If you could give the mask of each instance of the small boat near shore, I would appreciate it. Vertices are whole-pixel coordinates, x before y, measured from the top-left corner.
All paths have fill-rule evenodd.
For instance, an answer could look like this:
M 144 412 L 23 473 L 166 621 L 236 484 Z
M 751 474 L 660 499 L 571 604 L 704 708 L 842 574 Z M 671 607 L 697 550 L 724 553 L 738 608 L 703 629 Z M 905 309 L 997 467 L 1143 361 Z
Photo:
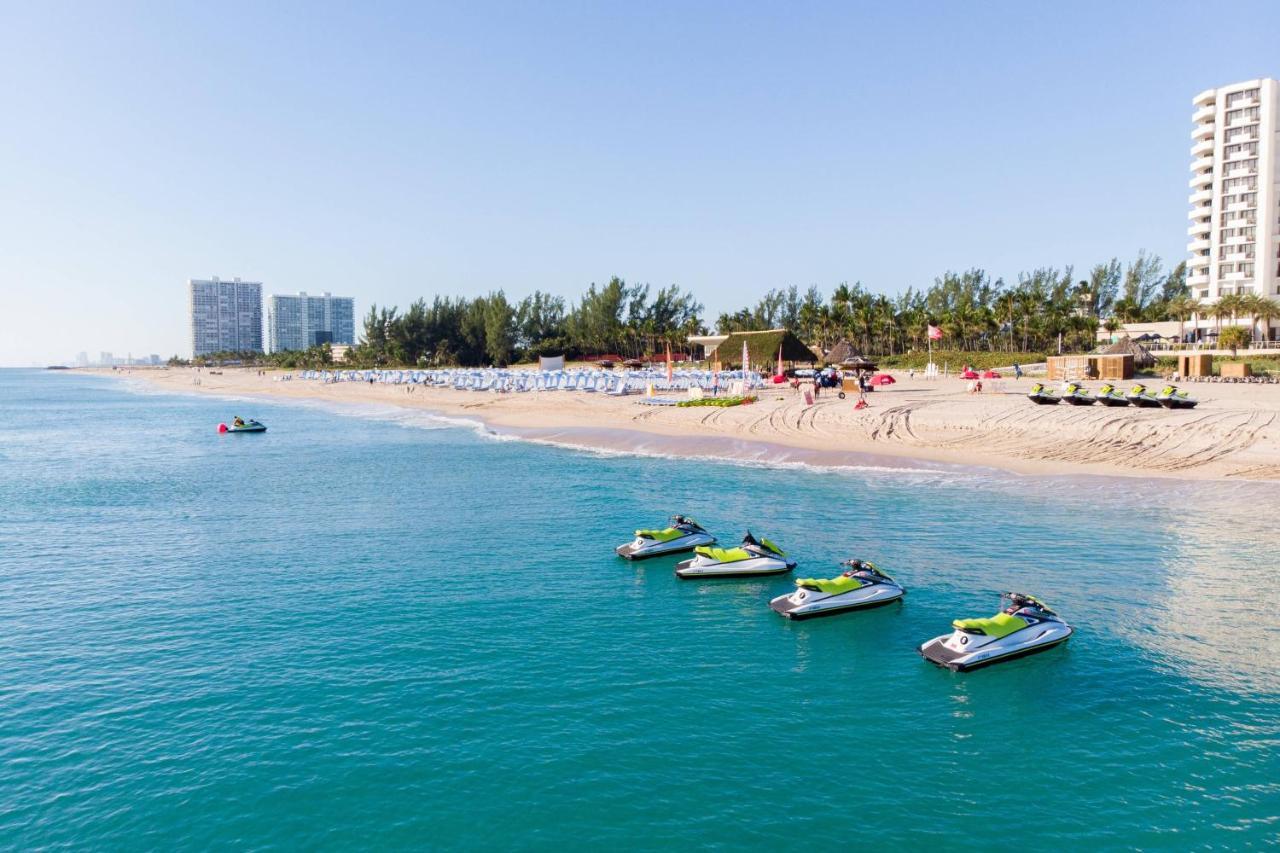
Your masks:
M 221 422 L 218 427 L 219 434 L 234 433 L 261 433 L 266 431 L 267 427 L 259 421 L 252 419 L 245 421 L 241 421 L 238 419 L 230 425 Z

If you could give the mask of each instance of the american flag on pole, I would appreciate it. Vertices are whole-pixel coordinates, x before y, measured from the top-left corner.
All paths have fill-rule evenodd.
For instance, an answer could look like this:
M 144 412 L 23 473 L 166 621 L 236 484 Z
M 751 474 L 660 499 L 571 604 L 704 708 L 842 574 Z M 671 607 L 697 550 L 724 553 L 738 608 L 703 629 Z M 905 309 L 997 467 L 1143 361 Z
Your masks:
M 940 340 L 943 336 L 943 332 L 941 328 L 933 325 L 928 325 L 927 333 L 929 340 Z

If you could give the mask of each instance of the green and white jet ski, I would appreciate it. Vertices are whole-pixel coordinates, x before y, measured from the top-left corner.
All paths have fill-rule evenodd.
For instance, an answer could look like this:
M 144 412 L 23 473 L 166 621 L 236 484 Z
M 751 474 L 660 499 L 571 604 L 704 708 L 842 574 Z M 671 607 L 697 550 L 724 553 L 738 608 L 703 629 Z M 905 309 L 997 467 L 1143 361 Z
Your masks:
M 1040 405 L 1055 405 L 1059 402 L 1061 398 L 1041 383 L 1034 383 L 1027 396 L 1033 402 Z
M 991 618 L 954 620 L 954 633 L 937 637 L 921 645 L 918 650 L 924 658 L 935 664 L 956 671 L 966 671 L 1046 650 L 1064 642 L 1072 635 L 1073 629 L 1053 611 L 1032 596 L 1011 592 L 1002 594 L 1002 601 L 1007 599 L 1009 604 Z
M 664 529 L 636 530 L 633 541 L 619 546 L 614 550 L 618 555 L 630 560 L 638 560 L 691 550 L 699 546 L 715 545 L 716 539 L 693 519 L 675 514 L 671 519 L 671 525 Z
M 1079 384 L 1074 382 L 1069 382 L 1065 388 L 1062 395 L 1062 400 L 1071 405 L 1093 405 L 1097 399 Z
M 1157 399 L 1144 385 L 1139 383 L 1134 385 L 1125 395 L 1126 398 L 1132 405 L 1143 408 L 1155 408 L 1160 406 L 1161 404 Z
M 884 605 L 900 599 L 905 593 L 904 588 L 870 562 L 858 560 L 848 560 L 841 564 L 849 569 L 834 579 L 797 579 L 795 592 L 774 598 L 770 603 L 771 610 L 789 619 L 798 620 Z
M 1198 400 L 1189 396 L 1187 392 L 1178 390 L 1174 385 L 1167 385 L 1155 396 L 1160 405 L 1173 409 L 1192 409 L 1198 404 Z
M 1097 395 L 1098 402 L 1105 406 L 1112 407 L 1126 407 L 1130 405 L 1130 401 L 1113 385 L 1108 383 L 1101 386 Z
M 748 530 L 739 548 L 724 548 L 699 547 L 695 549 L 695 557 L 676 564 L 675 574 L 682 579 L 723 577 L 744 577 L 785 573 L 795 568 L 796 562 L 787 557 L 784 552 L 768 539 L 762 538 L 757 540 Z
M 219 433 L 259 433 L 264 432 L 268 429 L 265 425 L 256 420 L 251 419 L 238 424 L 234 423 L 230 425 L 224 423 L 219 425 Z

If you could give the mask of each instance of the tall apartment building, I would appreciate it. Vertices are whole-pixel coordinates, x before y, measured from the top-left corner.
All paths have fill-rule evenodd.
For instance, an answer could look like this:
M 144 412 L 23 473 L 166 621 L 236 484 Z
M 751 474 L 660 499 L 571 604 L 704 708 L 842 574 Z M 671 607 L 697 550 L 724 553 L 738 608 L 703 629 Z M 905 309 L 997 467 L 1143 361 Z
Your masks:
M 226 282 L 214 276 L 211 280 L 189 280 L 192 354 L 196 357 L 222 351 L 240 351 L 263 352 L 262 299 L 262 284 L 258 282 L 242 282 L 238 277 Z
M 1273 79 L 1255 79 L 1200 92 L 1194 99 L 1190 205 L 1188 285 L 1193 295 L 1205 306 L 1228 294 L 1259 294 L 1275 300 L 1280 294 L 1280 120 L 1280 82 Z M 1196 326 L 1202 332 L 1215 327 L 1217 322 L 1207 317 L 1198 317 Z
M 296 295 L 273 295 L 269 297 L 268 314 L 268 340 L 270 351 L 300 350 L 322 343 L 354 345 L 355 328 L 354 321 L 354 300 L 349 297 L 336 297 L 326 292 L 317 297 L 301 292 Z

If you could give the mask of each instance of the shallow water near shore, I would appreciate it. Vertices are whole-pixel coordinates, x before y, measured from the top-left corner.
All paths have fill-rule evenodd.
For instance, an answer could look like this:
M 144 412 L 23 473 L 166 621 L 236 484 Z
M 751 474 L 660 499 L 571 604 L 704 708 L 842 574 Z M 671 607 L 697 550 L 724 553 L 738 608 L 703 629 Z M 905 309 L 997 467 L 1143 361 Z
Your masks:
M 1037 846 L 1236 847 L 1272 843 L 1280 831 L 1280 510 L 1273 484 L 1014 477 L 973 470 L 772 467 L 573 450 L 490 437 L 464 424 L 366 409 L 364 418 L 308 406 L 135 392 L 107 378 L 0 370 L 0 626 L 0 837 L 15 846 L 153 847 L 396 846 L 826 847 L 953 844 L 999 833 L 1030 834 Z M 775 540 L 801 562 L 796 576 L 831 576 L 848 556 L 872 559 L 908 586 L 905 602 L 866 613 L 791 624 L 766 607 L 792 580 L 680 582 L 671 557 L 631 565 L 611 554 L 635 527 L 658 525 L 669 512 L 688 512 L 731 545 L 746 527 Z M 967 675 L 926 664 L 914 649 L 960 616 L 991 615 L 1004 588 L 1040 595 L 1079 629 L 1067 647 Z M 268 423 L 265 435 L 219 436 L 214 427 L 239 413 Z

